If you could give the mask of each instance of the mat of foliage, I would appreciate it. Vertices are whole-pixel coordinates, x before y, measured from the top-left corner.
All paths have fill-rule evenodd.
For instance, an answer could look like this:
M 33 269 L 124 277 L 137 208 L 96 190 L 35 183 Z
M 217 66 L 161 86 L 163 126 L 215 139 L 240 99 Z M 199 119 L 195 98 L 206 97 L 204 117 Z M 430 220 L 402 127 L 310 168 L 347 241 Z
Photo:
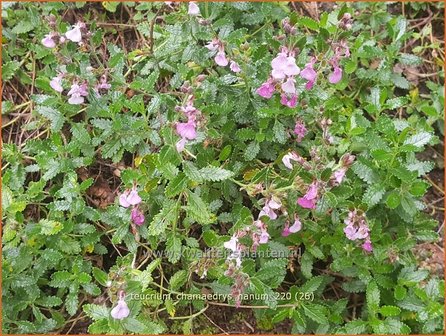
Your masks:
M 427 203 L 425 195 L 434 182 L 425 176 L 435 167 L 435 159 L 425 151 L 443 143 L 443 41 L 435 36 L 442 18 L 442 4 L 404 4 L 364 3 L 315 6 L 307 4 L 234 2 L 230 3 L 117 3 L 15 3 L 2 3 L 3 44 L 2 49 L 2 224 L 2 329 L 4 333 L 84 332 L 117 334 L 202 333 L 227 332 L 218 325 L 232 323 L 238 331 L 255 332 L 407 334 L 443 333 L 444 289 L 442 273 L 419 260 L 420 250 L 433 255 L 440 239 L 438 219 L 428 209 L 440 209 L 441 202 Z M 229 309 L 235 315 L 223 321 Z

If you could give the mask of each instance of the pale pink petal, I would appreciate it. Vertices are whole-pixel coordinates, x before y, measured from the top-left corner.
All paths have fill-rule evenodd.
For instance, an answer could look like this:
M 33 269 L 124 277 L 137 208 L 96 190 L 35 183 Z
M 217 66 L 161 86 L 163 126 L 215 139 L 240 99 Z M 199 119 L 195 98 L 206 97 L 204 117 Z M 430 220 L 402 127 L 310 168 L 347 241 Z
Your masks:
M 329 81 L 331 84 L 335 84 L 339 82 L 342 78 L 342 69 L 340 67 L 336 66 L 334 69 L 334 71 L 329 77 Z
M 296 216 L 294 224 L 289 228 L 289 230 L 291 233 L 295 233 L 301 230 L 302 226 L 302 224 L 300 220 Z
M 55 91 L 59 92 L 63 92 L 62 81 L 61 77 L 60 76 L 56 76 L 50 81 L 50 85 Z
M 230 66 L 230 70 L 236 73 L 240 72 L 241 70 L 241 69 L 237 63 L 233 61 L 231 61 Z
M 47 34 L 41 41 L 42 45 L 46 47 L 47 48 L 55 48 L 56 46 L 56 44 L 51 35 L 52 34 Z
M 131 205 L 128 201 L 127 199 L 129 192 L 127 191 L 125 192 L 119 196 L 119 201 L 120 205 L 126 208 L 130 206 Z
M 309 209 L 314 209 L 316 207 L 316 203 L 315 200 L 310 200 L 304 197 L 300 197 L 297 202 L 301 207 Z
M 262 230 L 259 241 L 260 244 L 264 244 L 267 243 L 270 237 L 270 236 L 266 230 Z
M 75 25 L 73 29 L 70 30 L 65 33 L 66 38 L 76 43 L 81 42 L 82 38 L 82 34 L 79 26 L 77 25 Z
M 186 139 L 191 140 L 195 139 L 197 136 L 195 125 L 196 124 L 192 122 L 189 122 L 185 123 L 177 123 L 176 126 L 176 131 L 179 136 Z
M 128 203 L 130 203 L 130 205 L 135 205 L 139 204 L 142 200 L 138 193 L 136 189 L 132 189 L 129 194 L 127 198 Z
M 84 103 L 84 98 L 78 95 L 73 94 L 68 100 L 68 103 L 74 105 L 78 105 Z
M 224 247 L 231 250 L 231 251 L 236 252 L 237 250 L 237 248 L 238 238 L 233 236 L 231 239 L 223 244 Z
M 227 59 L 224 51 L 219 51 L 215 57 L 214 59 L 217 65 L 224 67 L 228 65 L 229 61 Z
M 295 83 L 295 79 L 291 77 L 289 77 L 281 86 L 282 90 L 287 93 L 289 94 L 293 94 L 296 92 Z
M 176 144 L 176 149 L 178 152 L 182 152 L 184 150 L 187 140 L 185 138 L 181 138 Z
M 192 16 L 196 16 L 200 15 L 200 10 L 196 2 L 189 2 L 188 9 L 188 14 Z
M 111 316 L 115 319 L 121 320 L 129 316 L 130 312 L 130 311 L 126 303 L 123 299 L 120 299 L 117 304 L 111 311 Z

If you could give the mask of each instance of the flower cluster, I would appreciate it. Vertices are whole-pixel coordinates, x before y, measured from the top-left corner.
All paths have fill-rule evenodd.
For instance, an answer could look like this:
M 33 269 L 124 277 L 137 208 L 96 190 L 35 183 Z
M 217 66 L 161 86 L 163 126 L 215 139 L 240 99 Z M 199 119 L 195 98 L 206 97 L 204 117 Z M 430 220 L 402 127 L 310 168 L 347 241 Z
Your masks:
M 188 141 L 196 139 L 197 135 L 197 117 L 201 112 L 194 107 L 193 103 L 194 97 L 190 95 L 187 104 L 184 106 L 177 106 L 176 109 L 177 111 L 181 111 L 187 119 L 187 122 L 177 122 L 175 126 L 176 128 L 176 132 L 181 138 L 176 144 L 176 148 L 178 152 L 182 152 L 184 149 Z
M 214 58 L 215 63 L 220 66 L 224 67 L 228 65 L 229 63 L 230 67 L 230 70 L 234 72 L 235 73 L 237 73 L 241 71 L 241 69 L 237 62 L 233 60 L 228 60 L 225 53 L 224 44 L 220 39 L 214 38 L 213 40 L 208 43 L 205 47 L 212 52 L 218 51 L 217 52 Z
M 294 133 L 297 137 L 297 142 L 301 142 L 307 133 L 307 130 L 305 124 L 302 120 L 298 120 L 295 125 L 294 132 Z
M 335 84 L 339 82 L 342 78 L 342 70 L 339 65 L 340 60 L 345 57 L 349 57 L 350 55 L 350 51 L 345 41 L 341 41 L 341 42 L 333 44 L 334 54 L 334 55 L 329 61 L 333 68 L 333 72 L 329 75 L 328 80 L 330 83 Z
M 131 214 L 131 219 L 133 223 L 139 226 L 144 223 L 145 219 L 143 212 L 140 210 L 138 205 L 140 204 L 142 200 L 137 191 L 135 185 L 131 190 L 127 190 L 119 196 L 119 201 L 120 205 L 126 208 L 132 207 Z
M 276 90 L 276 86 L 281 95 L 281 103 L 286 106 L 291 107 L 295 107 L 297 103 L 297 94 L 295 84 L 296 83 L 295 76 L 300 73 L 300 68 L 296 65 L 295 52 L 289 50 L 285 47 L 282 47 L 281 52 L 271 61 L 272 70 L 270 76 L 270 78 L 259 87 L 256 92 L 261 96 L 268 99 L 271 98 Z
M 364 241 L 361 247 L 367 252 L 371 252 L 373 249 L 372 244 L 370 238 L 370 230 L 365 217 L 364 213 L 356 209 L 349 211 L 348 216 L 345 220 L 346 227 L 344 228 L 344 232 L 346 236 L 349 240 L 357 240 L 359 239 Z
M 68 30 L 63 36 L 59 32 L 53 31 L 45 35 L 41 41 L 42 45 L 48 48 L 55 48 L 58 44 L 62 44 L 69 40 L 76 43 L 82 43 L 83 37 L 88 37 L 89 33 L 84 22 L 79 21 L 74 25 L 72 29 Z M 54 25 L 51 20 L 49 25 Z

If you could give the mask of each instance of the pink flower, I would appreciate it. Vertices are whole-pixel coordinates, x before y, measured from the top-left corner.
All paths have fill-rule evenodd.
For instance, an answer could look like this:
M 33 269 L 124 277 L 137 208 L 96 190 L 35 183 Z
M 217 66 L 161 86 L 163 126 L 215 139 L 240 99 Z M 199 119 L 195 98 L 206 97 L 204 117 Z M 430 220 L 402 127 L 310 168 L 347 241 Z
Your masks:
M 71 96 L 68 101 L 69 104 L 77 105 L 78 104 L 82 104 L 84 101 L 84 97 L 88 95 L 86 82 L 80 86 L 76 83 L 73 83 L 70 90 L 66 95 Z
M 279 209 L 282 205 L 279 199 L 277 201 L 272 198 L 268 200 L 267 199 L 264 206 L 260 212 L 259 214 L 259 218 L 262 216 L 267 216 L 271 219 L 273 220 L 277 218 L 277 214 L 273 211 Z
M 286 66 L 288 61 L 286 52 L 281 52 L 273 59 L 271 63 L 272 69 L 272 73 L 273 78 L 278 79 L 284 79 L 285 75 L 284 70 Z
M 346 167 L 342 167 L 333 172 L 332 179 L 336 182 L 334 183 L 338 185 L 341 184 L 345 176 L 347 169 Z
M 291 233 L 289 229 L 289 223 L 288 220 L 285 224 L 285 226 L 281 234 L 283 236 L 281 237 L 286 237 L 290 235 Z
M 335 84 L 339 82 L 342 78 L 342 69 L 337 65 L 335 65 L 334 68 L 334 70 L 332 74 L 330 74 L 329 79 L 328 79 L 331 84 Z
M 315 180 L 309 187 L 305 195 L 302 197 L 298 199 L 297 203 L 304 208 L 313 209 L 316 207 L 317 198 L 318 194 L 318 184 Z
M 311 166 L 303 157 L 299 155 L 295 152 L 291 152 L 283 156 L 282 161 L 286 168 L 287 167 L 289 169 L 293 169 L 293 164 L 292 166 L 291 160 L 298 162 L 305 170 L 311 170 L 312 167 Z
M 178 152 L 182 152 L 184 150 L 187 140 L 185 138 L 181 138 L 176 144 L 176 149 Z
M 287 60 L 284 70 L 284 73 L 288 76 L 295 76 L 299 74 L 300 72 L 300 68 L 296 65 L 296 61 L 294 57 L 293 56 L 289 56 L 288 55 Z
M 271 80 L 269 80 L 265 82 L 255 91 L 262 97 L 265 98 L 270 99 L 275 91 L 275 88 Z
M 117 304 L 111 311 L 111 315 L 114 319 L 121 320 L 129 316 L 130 312 L 130 311 L 124 299 L 124 296 L 121 291 L 120 296 L 120 297 Z
M 231 61 L 230 64 L 230 70 L 236 73 L 240 72 L 241 70 L 241 69 L 238 64 L 234 61 Z
M 295 94 L 296 90 L 295 85 L 295 80 L 293 77 L 289 77 L 281 86 L 282 90 L 286 93 L 291 94 Z
M 289 230 L 291 233 L 295 233 L 301 230 L 302 228 L 302 224 L 298 216 L 296 214 L 295 216 L 295 220 L 293 224 L 289 229 Z
M 65 37 L 70 40 L 77 43 L 82 41 L 82 35 L 81 28 L 85 28 L 85 24 L 83 22 L 79 22 L 73 26 L 73 28 L 65 33 Z
M 300 76 L 308 81 L 306 84 L 306 89 L 309 90 L 312 88 L 316 80 L 317 76 L 317 74 L 313 67 L 316 59 L 315 60 L 314 56 L 310 62 L 306 64 L 305 68 L 300 72 Z
M 51 79 L 53 80 L 50 81 L 50 85 L 55 91 L 59 92 L 63 92 L 62 81 L 62 76 L 64 75 L 59 74 L 59 75 Z
M 287 76 L 293 76 L 298 75 L 300 71 L 299 67 L 295 64 L 295 58 L 291 56 L 286 57 L 286 53 L 282 52 L 275 58 L 274 58 L 271 64 L 272 66 L 272 70 L 271 74 L 273 78 L 278 79 L 283 79 Z
M 302 224 L 299 219 L 297 215 L 295 215 L 295 220 L 294 224 L 290 227 L 289 226 L 289 222 L 287 221 L 283 230 L 281 234 L 283 237 L 287 237 L 288 236 L 292 233 L 295 233 L 300 231 L 302 227 Z
M 54 48 L 56 47 L 56 43 L 53 39 L 53 33 L 52 33 L 45 35 L 43 39 L 41 41 L 42 45 L 46 47 L 47 48 Z
M 291 170 L 293 169 L 293 164 L 292 166 L 291 160 L 296 161 L 297 161 L 296 155 L 297 156 L 294 152 L 291 152 L 283 156 L 282 161 L 285 166 L 286 167 Z
M 176 126 L 176 131 L 179 136 L 186 139 L 191 140 L 195 139 L 197 135 L 196 130 L 196 126 L 194 122 L 189 121 L 186 123 L 177 123 Z
M 286 106 L 292 108 L 296 107 L 297 103 L 297 96 L 296 94 L 292 94 L 289 98 L 286 94 L 282 94 L 281 97 L 281 101 L 280 99 L 281 104 Z
M 131 211 L 131 219 L 133 222 L 135 224 L 139 226 L 143 224 L 145 220 L 145 216 L 144 215 L 138 208 L 139 207 L 134 207 Z
M 365 217 L 363 213 L 358 214 L 358 210 L 350 210 L 347 217 L 344 222 L 346 226 L 343 231 L 348 239 L 351 240 L 365 239 L 364 243 L 362 244 L 362 248 L 367 252 L 372 252 L 372 244 L 370 238 L 370 230 Z
M 367 240 L 363 243 L 361 247 L 367 252 L 372 252 L 373 248 L 371 241 L 369 239 Z
M 213 51 L 217 50 L 220 44 L 220 42 L 216 39 L 214 39 L 206 45 L 205 46 L 208 50 Z
M 300 121 L 297 121 L 295 125 L 294 132 L 296 134 L 297 138 L 297 142 L 301 142 L 302 140 L 305 136 L 307 132 L 304 122 L 299 120 Z
M 352 226 L 354 225 L 349 225 L 345 227 L 344 230 L 343 230 L 346 236 L 349 240 L 355 240 L 356 238 L 356 229 Z
M 237 249 L 238 239 L 236 235 L 234 235 L 231 239 L 223 244 L 224 247 L 234 252 L 235 252 L 239 249 Z
M 270 236 L 266 230 L 264 228 L 261 232 L 260 238 L 259 241 L 260 244 L 266 244 L 268 241 L 270 237 Z
M 111 88 L 111 84 L 108 83 L 106 75 L 102 75 L 104 76 L 101 76 L 100 81 L 96 86 L 97 91 L 98 90 L 101 89 L 105 89 L 107 90 Z
M 142 200 L 138 193 L 135 186 L 131 190 L 127 190 L 122 194 L 120 195 L 119 200 L 120 205 L 126 208 L 132 205 L 138 205 Z
M 192 16 L 196 16 L 200 15 L 200 10 L 196 2 L 190 1 L 188 7 L 188 14 Z
M 228 65 L 228 59 L 226 57 L 224 50 L 222 50 L 218 52 L 214 59 L 217 65 L 224 67 Z

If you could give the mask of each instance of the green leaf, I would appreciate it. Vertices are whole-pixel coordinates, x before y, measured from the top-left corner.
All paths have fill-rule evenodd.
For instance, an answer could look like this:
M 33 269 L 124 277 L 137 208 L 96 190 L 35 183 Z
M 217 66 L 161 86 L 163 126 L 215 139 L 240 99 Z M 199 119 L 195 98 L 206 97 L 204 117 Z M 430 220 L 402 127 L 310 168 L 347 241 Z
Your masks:
M 202 179 L 206 181 L 212 181 L 216 182 L 217 181 L 221 181 L 227 179 L 233 175 L 234 174 L 230 171 L 222 168 L 210 166 L 200 169 L 199 173 L 200 173 Z
M 298 24 L 306 27 L 312 30 L 318 31 L 319 29 L 319 23 L 313 19 L 312 19 L 308 17 L 304 16 L 298 18 L 297 21 Z
M 400 308 L 395 306 L 391 306 L 385 305 L 386 306 L 382 306 L 379 310 L 379 314 L 380 313 L 384 316 L 388 317 L 389 316 L 397 316 L 401 313 L 401 309 Z
M 174 291 L 177 290 L 186 283 L 188 274 L 187 271 L 183 270 L 179 270 L 181 271 L 177 271 L 175 274 L 174 273 L 170 279 L 169 284 L 169 289 L 174 290 Z
M 401 199 L 399 192 L 395 191 L 391 191 L 387 197 L 386 202 L 387 206 L 391 209 L 395 209 L 396 208 L 400 205 Z
M 382 198 L 385 192 L 385 188 L 382 185 L 378 184 L 374 184 L 370 186 L 369 186 L 363 196 L 363 202 L 367 204 L 369 208 L 373 207 L 374 206 L 379 203 L 379 202 Z
M 410 137 L 404 141 L 404 145 L 413 145 L 420 148 L 427 144 L 432 138 L 432 134 L 427 132 L 420 132 Z
M 56 132 L 60 131 L 65 121 L 65 119 L 63 115 L 58 111 L 51 107 L 45 106 L 37 106 L 35 110 L 36 110 L 37 113 L 50 120 L 51 126 L 51 130 L 55 132 Z
M 86 315 L 94 320 L 107 319 L 109 318 L 109 309 L 106 307 L 101 305 L 93 304 L 84 304 L 82 308 Z
M 207 204 L 203 201 L 199 195 L 189 191 L 188 196 L 188 201 L 187 206 L 182 206 L 186 210 L 189 216 L 190 216 L 199 223 L 204 225 L 213 223 L 215 220 L 215 216 L 210 212 Z
M 251 142 L 246 148 L 244 153 L 244 157 L 247 161 L 251 161 L 256 157 L 260 150 L 260 148 L 259 143 L 254 141 L 255 142 Z
M 13 60 L 13 61 L 6 62 L 2 67 L 2 80 L 5 81 L 9 80 L 14 76 L 16 72 L 19 68 L 20 67 L 20 63 L 17 61 Z
M 328 323 L 327 314 L 327 308 L 321 305 L 317 304 L 309 303 L 306 302 L 301 304 L 304 310 L 305 315 L 311 319 L 312 320 L 320 324 L 324 324 Z
M 284 144 L 287 140 L 287 134 L 286 130 L 284 126 L 280 121 L 276 120 L 273 127 L 273 131 L 274 137 L 278 143 Z
M 53 273 L 51 277 L 50 286 L 58 288 L 67 287 L 71 284 L 73 275 L 67 271 L 59 271 L 54 273 Z
M 303 285 L 301 286 L 300 291 L 303 292 L 315 292 L 319 288 L 322 283 L 324 279 L 324 277 L 322 276 L 315 276 L 309 280 Z
M 407 293 L 407 292 L 406 288 L 400 285 L 397 285 L 395 288 L 394 292 L 394 296 L 396 300 L 402 300 L 406 297 Z
M 61 223 L 57 221 L 45 219 L 41 219 L 38 224 L 41 228 L 41 234 L 48 235 L 53 235 L 61 231 L 63 227 L 62 223 Z
M 302 256 L 301 259 L 301 270 L 303 274 L 306 278 L 311 278 L 312 276 L 313 262 L 313 258 L 309 252 L 305 251 Z
M 88 132 L 82 124 L 74 124 L 71 126 L 71 130 L 73 137 L 81 143 L 84 144 L 89 144 L 91 140 L 90 136 Z
M 414 234 L 415 237 L 420 240 L 424 241 L 435 242 L 439 241 L 440 237 L 439 236 L 436 232 L 429 230 L 417 230 Z
M 368 309 L 372 312 L 376 311 L 379 307 L 380 301 L 380 292 L 376 282 L 372 281 L 368 283 L 366 293 L 366 301 Z
M 100 284 L 103 286 L 107 286 L 108 277 L 107 273 L 96 267 L 93 267 L 92 272 L 93 275 L 96 280 Z
M 188 180 L 184 173 L 179 173 L 175 178 L 170 181 L 165 189 L 165 195 L 170 198 L 174 197 L 184 191 L 187 185 Z
M 71 293 L 69 294 L 68 294 L 65 300 L 65 306 L 68 313 L 71 316 L 75 315 L 78 309 L 78 306 L 79 302 L 77 293 Z
M 408 101 L 407 97 L 395 97 L 397 98 L 390 99 L 386 101 L 386 104 L 385 104 L 388 109 L 394 109 L 399 108 L 407 104 L 408 102 Z
M 409 89 L 410 85 L 410 84 L 407 79 L 402 76 L 398 74 L 392 74 L 391 77 L 393 84 L 399 88 L 404 89 Z
M 183 169 L 185 174 L 191 181 L 199 183 L 203 181 L 203 179 L 199 170 L 193 163 L 186 161 L 184 162 L 183 163 Z
M 415 271 L 413 267 L 406 267 L 401 270 L 401 271 L 399 275 L 398 281 L 400 284 L 407 285 L 407 286 L 414 285 L 424 280 L 428 277 L 429 273 L 427 270 L 423 270 L 423 269 L 416 270 Z
M 152 221 L 149 226 L 149 235 L 154 236 L 160 235 L 160 234 L 164 233 L 168 226 L 168 225 L 172 225 L 177 221 L 178 215 L 178 203 L 171 200 L 166 200 L 162 209 L 158 214 L 154 216 Z

